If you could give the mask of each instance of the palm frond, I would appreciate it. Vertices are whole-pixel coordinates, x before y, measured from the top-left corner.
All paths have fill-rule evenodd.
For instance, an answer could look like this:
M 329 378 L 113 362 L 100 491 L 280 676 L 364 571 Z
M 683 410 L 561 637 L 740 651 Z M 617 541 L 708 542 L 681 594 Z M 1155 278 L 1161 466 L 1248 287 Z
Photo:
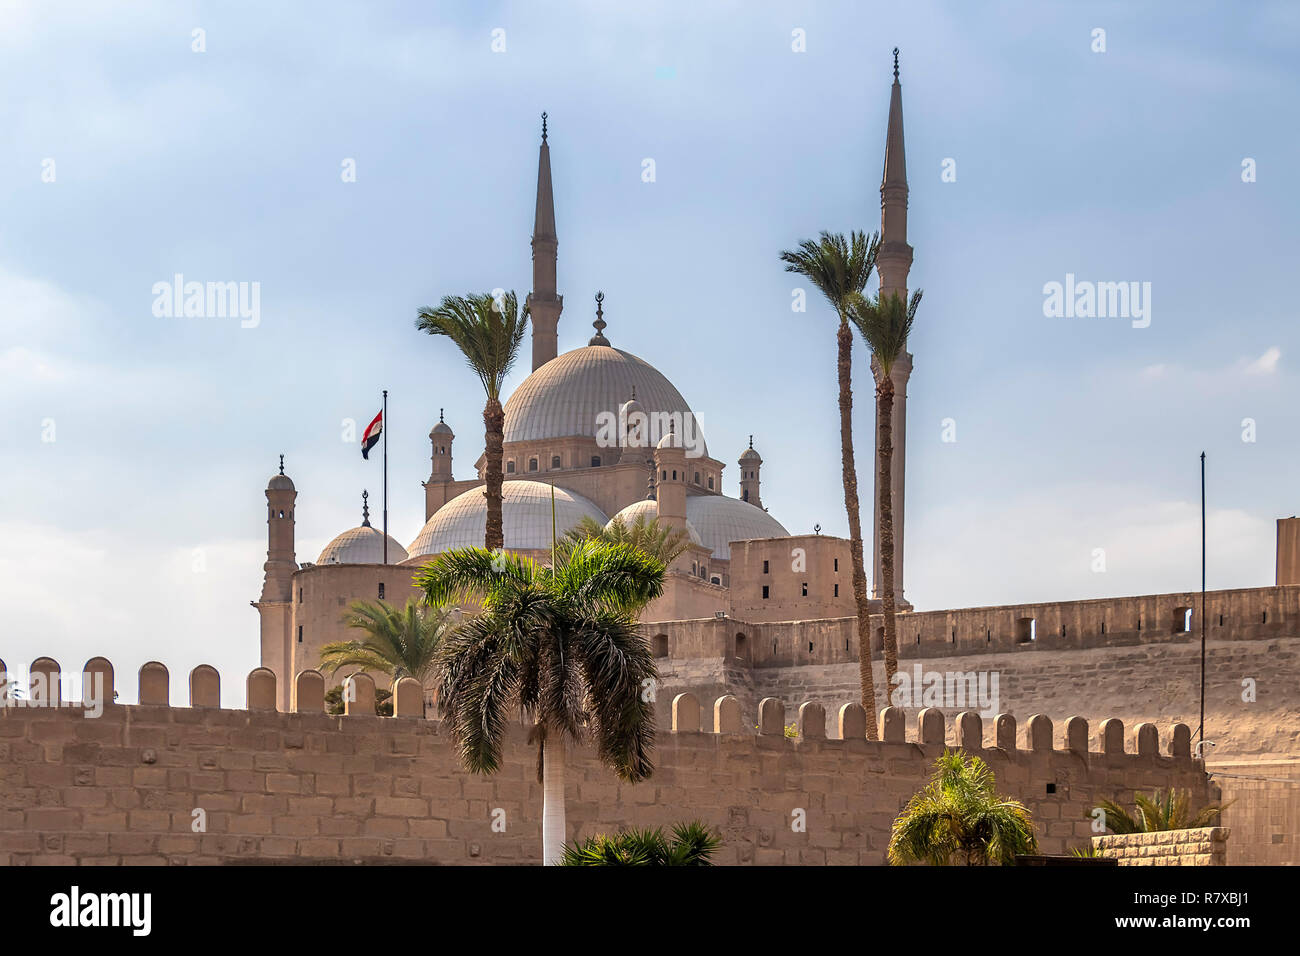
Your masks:
M 852 231 L 847 241 L 843 234 L 823 231 L 817 240 L 803 240 L 796 249 L 781 252 L 780 257 L 786 264 L 786 271 L 803 275 L 821 292 L 842 320 L 847 312 L 850 296 L 864 289 L 874 268 L 879 247 L 879 234 L 873 234 L 868 238 L 864 232 Z
M 511 291 L 502 295 L 499 300 L 488 293 L 444 297 L 438 306 L 420 308 L 415 326 L 421 331 L 450 338 L 462 352 L 468 365 L 480 380 L 489 398 L 499 400 L 505 379 L 514 364 L 525 335 L 528 317 L 527 305 L 520 311 L 515 293 Z

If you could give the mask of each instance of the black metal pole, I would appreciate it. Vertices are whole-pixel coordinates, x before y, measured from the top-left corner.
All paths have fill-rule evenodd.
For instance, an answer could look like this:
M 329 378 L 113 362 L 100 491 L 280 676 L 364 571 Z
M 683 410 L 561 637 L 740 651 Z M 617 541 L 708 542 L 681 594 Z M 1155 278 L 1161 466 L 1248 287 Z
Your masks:
M 1206 454 L 1201 452 L 1201 504 L 1202 560 L 1201 603 L 1201 665 L 1200 688 L 1200 717 L 1198 733 L 1198 740 L 1204 742 L 1205 693 L 1206 655 L 1206 501 L 1205 462 Z
M 383 530 L 383 563 L 387 565 L 388 551 L 387 545 L 388 537 L 388 516 L 387 501 L 388 479 L 387 446 L 387 437 L 389 429 L 387 406 L 387 398 L 388 392 L 385 388 L 383 392 L 383 415 L 381 436 L 383 440 Z

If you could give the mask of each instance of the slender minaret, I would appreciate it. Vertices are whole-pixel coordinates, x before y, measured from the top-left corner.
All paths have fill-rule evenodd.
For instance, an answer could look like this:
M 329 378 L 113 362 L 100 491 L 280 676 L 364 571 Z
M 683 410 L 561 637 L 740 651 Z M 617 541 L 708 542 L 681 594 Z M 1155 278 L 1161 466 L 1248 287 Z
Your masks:
M 259 600 L 253 603 L 258 610 L 260 618 L 261 665 L 272 670 L 276 675 L 280 709 L 289 710 L 292 654 L 291 616 L 293 592 L 292 575 L 297 569 L 295 550 L 295 515 L 296 488 L 290 478 L 284 474 L 283 455 L 280 455 L 280 471 L 269 480 L 265 493 L 268 505 L 268 551 L 264 569 L 264 585 Z
M 881 188 L 881 240 L 876 262 L 882 298 L 897 294 L 905 303 L 908 295 L 907 282 L 914 251 L 907 241 L 908 188 L 906 175 L 901 85 L 899 81 L 898 51 L 894 48 L 894 80 L 891 90 L 884 164 Z M 912 355 L 904 351 L 891 369 L 895 392 L 892 420 L 891 484 L 894 539 L 894 588 L 896 605 L 900 608 L 909 607 L 904 596 L 904 512 L 907 384 L 912 370 Z M 882 597 L 879 530 L 879 470 L 873 467 L 875 479 L 873 538 L 874 571 L 872 582 L 872 597 L 878 599 Z M 873 357 L 872 372 L 878 377 L 879 369 Z M 874 461 L 878 460 L 879 438 L 877 434 Z
M 759 508 L 762 508 L 760 493 L 760 471 L 762 463 L 761 455 L 753 449 L 753 435 L 749 440 L 749 446 L 741 455 L 738 461 L 740 472 L 741 499 Z
M 542 113 L 542 140 L 540 144 L 534 230 L 532 238 L 533 276 L 532 290 L 527 299 L 532 327 L 533 360 L 531 369 L 535 370 L 557 356 L 557 327 L 563 304 L 562 296 L 558 296 L 556 279 L 558 239 L 556 235 L 554 205 L 547 134 L 547 113 Z

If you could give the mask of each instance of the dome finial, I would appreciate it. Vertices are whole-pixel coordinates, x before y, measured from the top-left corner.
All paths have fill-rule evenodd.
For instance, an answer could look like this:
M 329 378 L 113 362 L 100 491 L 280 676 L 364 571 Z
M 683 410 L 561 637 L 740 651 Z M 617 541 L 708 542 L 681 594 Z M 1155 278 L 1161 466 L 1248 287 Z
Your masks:
M 363 518 L 362 527 L 371 527 L 369 520 L 368 501 L 368 491 L 363 489 Z
M 445 409 L 440 407 L 440 423 L 445 423 L 444 414 Z
M 279 474 L 284 476 L 284 455 L 280 453 L 279 458 L 280 462 L 279 467 Z
M 604 295 L 603 291 L 598 291 L 595 296 L 595 300 L 597 305 L 596 320 L 592 323 L 596 330 L 596 335 L 591 338 L 588 344 L 592 346 L 609 346 L 610 344 L 603 334 L 603 330 L 607 327 L 607 323 L 603 319 L 603 307 Z
M 752 451 L 753 447 L 753 437 L 752 433 L 749 437 L 749 447 Z
M 547 126 L 548 112 L 543 111 L 541 115 L 542 119 L 542 142 L 547 143 Z
M 899 80 L 899 48 L 895 47 L 893 50 L 893 72 L 895 81 Z

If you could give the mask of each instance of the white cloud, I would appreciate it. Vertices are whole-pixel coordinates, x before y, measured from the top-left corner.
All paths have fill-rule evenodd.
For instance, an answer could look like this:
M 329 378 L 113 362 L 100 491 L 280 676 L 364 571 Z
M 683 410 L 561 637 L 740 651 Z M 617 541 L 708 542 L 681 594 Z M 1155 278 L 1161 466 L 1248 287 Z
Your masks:
M 1275 346 L 1269 348 L 1258 358 L 1252 361 L 1246 362 L 1242 366 L 1245 373 L 1251 375 L 1270 375 L 1275 373 L 1281 356 L 1281 349 Z

